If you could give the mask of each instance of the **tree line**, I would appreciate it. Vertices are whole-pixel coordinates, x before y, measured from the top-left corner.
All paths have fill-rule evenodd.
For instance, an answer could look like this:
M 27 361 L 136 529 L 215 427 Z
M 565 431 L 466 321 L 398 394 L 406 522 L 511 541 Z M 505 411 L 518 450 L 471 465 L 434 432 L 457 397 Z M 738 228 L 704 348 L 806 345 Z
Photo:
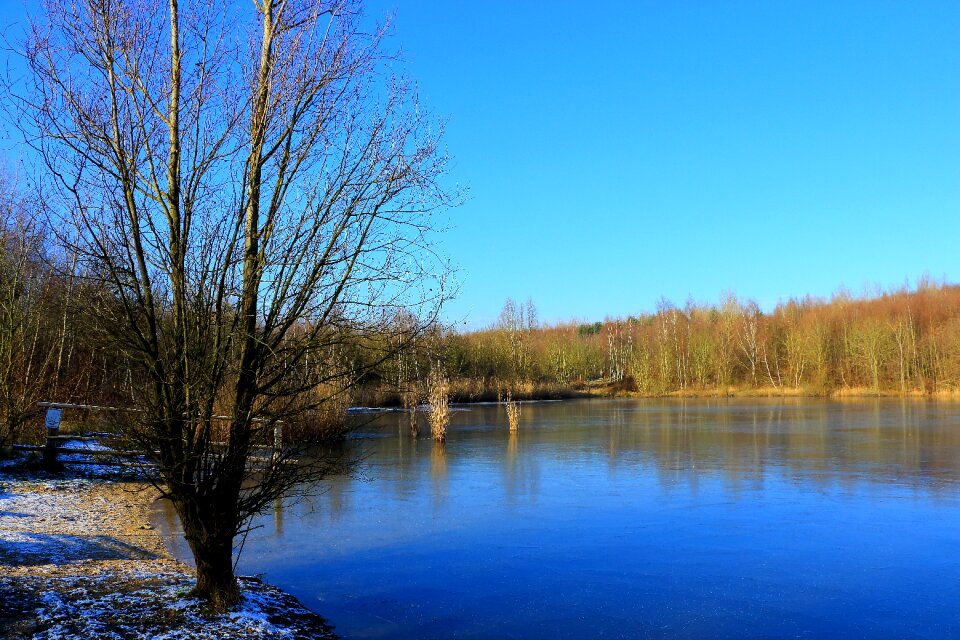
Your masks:
M 454 401 L 493 400 L 512 392 L 514 397 L 564 397 L 590 389 L 600 393 L 633 392 L 646 395 L 755 392 L 769 394 L 895 393 L 916 395 L 954 393 L 960 385 L 960 286 L 921 278 L 917 285 L 859 297 L 841 291 L 828 300 L 809 297 L 789 300 L 764 313 L 756 302 L 730 294 L 718 305 L 687 303 L 682 307 L 662 299 L 652 313 L 594 322 L 539 323 L 535 304 L 507 301 L 497 323 L 483 330 L 460 332 L 436 324 L 429 326 L 408 311 L 395 311 L 375 329 L 340 324 L 336 331 L 328 327 L 324 349 L 311 353 L 304 364 L 323 371 L 299 379 L 311 381 L 314 413 L 299 413 L 297 429 L 317 428 L 321 435 L 342 436 L 349 404 L 397 404 L 425 401 L 430 373 L 440 370 L 449 380 Z M 51 242 L 51 233 L 33 212 L 31 199 L 17 192 L 13 180 L 5 178 L 0 188 L 0 448 L 23 436 L 23 429 L 38 424 L 38 401 L 48 400 L 120 407 L 137 405 L 140 381 L 135 359 L 100 325 L 116 312 L 117 302 L 109 288 L 82 271 L 77 259 Z
M 474 389 L 518 386 L 530 389 L 581 389 L 589 386 L 652 395 L 677 393 L 738 392 L 829 394 L 838 392 L 920 394 L 953 393 L 960 383 L 960 287 L 922 278 L 914 288 L 903 288 L 856 298 L 843 290 L 827 300 L 810 297 L 791 299 L 764 313 L 756 302 L 729 294 L 721 303 L 712 305 L 688 302 L 682 307 L 661 299 L 654 312 L 591 323 L 538 324 L 532 302 L 522 307 L 509 300 L 498 322 L 486 330 L 446 334 L 441 340 L 449 375 L 455 379 L 475 381 Z

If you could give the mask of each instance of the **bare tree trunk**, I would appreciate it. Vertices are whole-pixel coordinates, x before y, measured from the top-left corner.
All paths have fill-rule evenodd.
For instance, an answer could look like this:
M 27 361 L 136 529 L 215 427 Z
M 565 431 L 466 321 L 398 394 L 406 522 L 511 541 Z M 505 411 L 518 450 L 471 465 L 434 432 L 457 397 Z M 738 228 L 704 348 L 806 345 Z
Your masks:
M 216 609 L 227 609 L 239 599 L 239 590 L 234 574 L 233 549 L 234 528 L 231 524 L 230 513 L 225 513 L 223 508 L 202 500 L 175 501 L 185 536 L 196 561 L 197 581 L 193 593 L 198 597 L 208 600 Z

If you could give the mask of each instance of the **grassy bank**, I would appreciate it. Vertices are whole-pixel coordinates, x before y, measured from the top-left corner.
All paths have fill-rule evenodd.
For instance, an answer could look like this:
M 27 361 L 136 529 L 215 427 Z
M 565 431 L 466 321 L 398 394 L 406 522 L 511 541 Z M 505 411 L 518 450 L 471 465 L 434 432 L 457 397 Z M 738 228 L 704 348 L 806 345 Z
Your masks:
M 819 389 L 811 387 L 719 387 L 675 390 L 661 393 L 652 393 L 624 390 L 616 385 L 599 385 L 591 388 L 590 396 L 595 397 L 625 397 L 648 398 L 668 397 L 673 398 L 774 398 L 778 397 L 797 398 L 874 398 L 878 397 L 897 398 L 955 400 L 960 400 L 960 389 L 944 389 L 933 391 L 918 389 L 899 390 L 891 389 L 874 389 L 867 387 L 847 387 L 836 389 Z
M 587 385 L 576 385 L 551 382 L 538 382 L 526 381 L 514 383 L 465 378 L 454 378 L 449 381 L 450 401 L 456 403 L 491 402 L 502 400 L 509 391 L 514 400 L 556 400 L 589 397 L 596 395 Z M 357 389 L 352 393 L 351 402 L 352 406 L 381 407 L 403 407 L 403 393 L 394 387 L 382 386 L 365 386 Z M 426 402 L 427 389 L 425 384 L 414 390 L 420 402 Z
M 776 397 L 841 398 L 896 397 L 960 400 L 960 388 L 942 388 L 930 391 L 922 389 L 876 389 L 864 386 L 833 388 L 774 386 L 729 386 L 688 388 L 655 392 L 637 390 L 635 386 L 628 383 L 611 383 L 604 381 L 564 384 L 553 382 L 526 382 L 512 383 L 474 379 L 454 379 L 449 381 L 450 401 L 456 403 L 501 402 L 509 393 L 513 400 L 525 401 L 623 397 L 644 398 L 772 398 Z M 394 389 L 385 387 L 366 387 L 355 392 L 352 398 L 353 406 L 384 407 L 403 407 L 402 395 Z

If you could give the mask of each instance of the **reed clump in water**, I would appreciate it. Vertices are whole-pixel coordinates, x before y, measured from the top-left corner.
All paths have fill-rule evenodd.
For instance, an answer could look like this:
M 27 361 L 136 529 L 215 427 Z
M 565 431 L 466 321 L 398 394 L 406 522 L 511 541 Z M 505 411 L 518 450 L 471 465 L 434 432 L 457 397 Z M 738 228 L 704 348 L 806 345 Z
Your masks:
M 433 439 L 438 442 L 444 442 L 449 421 L 449 382 L 440 369 L 436 368 L 431 374 L 428 384 L 429 420 Z
M 418 409 L 420 395 L 416 387 L 412 387 L 402 392 L 401 397 L 404 410 L 407 414 L 409 431 L 412 437 L 416 438 L 419 434 Z
M 510 432 L 518 432 L 519 420 L 521 412 L 520 402 L 512 400 L 511 394 L 508 392 L 505 400 L 505 404 Z

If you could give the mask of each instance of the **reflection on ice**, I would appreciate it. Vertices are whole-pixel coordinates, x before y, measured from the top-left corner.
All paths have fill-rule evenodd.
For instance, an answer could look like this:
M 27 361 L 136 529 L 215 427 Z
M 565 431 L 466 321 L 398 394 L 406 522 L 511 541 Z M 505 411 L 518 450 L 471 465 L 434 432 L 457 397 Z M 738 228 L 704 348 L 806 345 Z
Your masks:
M 596 637 L 601 635 L 711 637 L 948 637 L 960 628 L 957 547 L 960 543 L 960 404 L 897 400 L 836 401 L 832 400 L 626 400 L 525 404 L 520 432 L 509 433 L 503 405 L 476 406 L 453 416 L 445 445 L 409 437 L 408 416 L 391 412 L 375 417 L 349 445 L 363 448 L 364 475 L 329 479 L 324 492 L 304 502 L 277 504 L 249 536 L 239 569 L 265 575 L 329 618 L 345 636 L 443 638 L 455 635 Z

